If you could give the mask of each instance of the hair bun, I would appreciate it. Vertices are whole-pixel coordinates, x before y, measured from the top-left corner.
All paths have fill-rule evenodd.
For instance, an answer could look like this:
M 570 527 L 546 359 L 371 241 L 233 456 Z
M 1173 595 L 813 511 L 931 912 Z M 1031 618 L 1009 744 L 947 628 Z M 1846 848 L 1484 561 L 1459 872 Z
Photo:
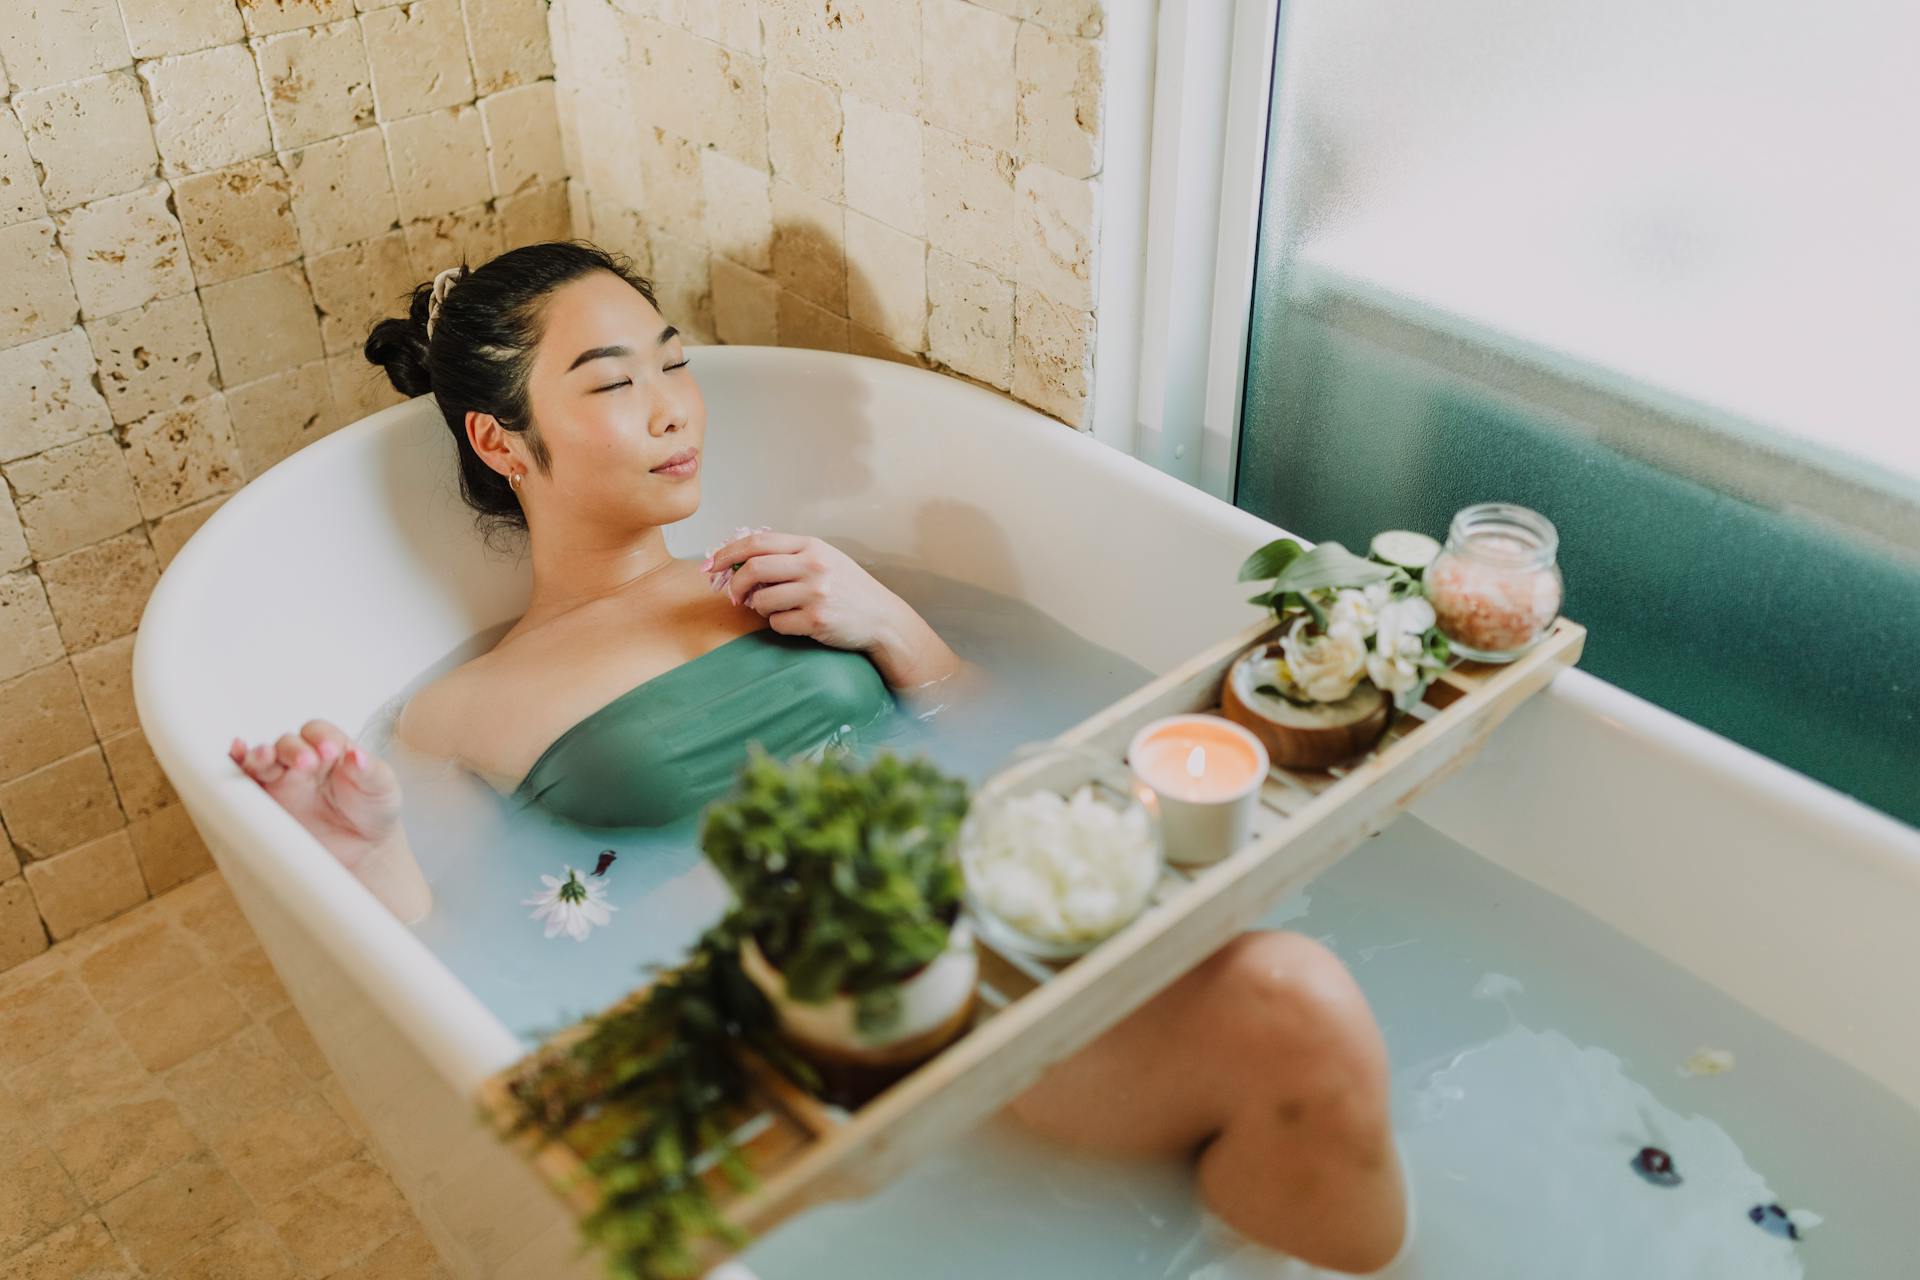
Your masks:
M 433 284 L 422 284 L 413 291 L 407 317 L 383 319 L 374 325 L 363 348 L 365 359 L 384 369 L 392 386 L 402 394 L 411 398 L 431 391 L 431 378 L 428 360 L 428 315 L 432 302 Z

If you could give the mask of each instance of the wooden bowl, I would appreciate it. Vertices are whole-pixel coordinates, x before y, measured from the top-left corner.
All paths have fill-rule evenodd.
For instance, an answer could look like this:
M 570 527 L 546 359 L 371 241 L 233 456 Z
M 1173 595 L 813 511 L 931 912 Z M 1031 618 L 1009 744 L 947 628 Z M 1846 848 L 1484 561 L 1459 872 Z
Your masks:
M 1222 686 L 1222 714 L 1251 731 L 1263 742 L 1275 767 L 1321 771 L 1364 754 L 1378 742 L 1388 727 L 1392 709 L 1391 699 L 1364 679 L 1349 697 L 1337 703 L 1300 707 L 1268 698 L 1244 699 L 1239 691 L 1245 665 L 1253 661 L 1281 657 L 1281 646 L 1275 642 L 1254 646 L 1235 660 Z

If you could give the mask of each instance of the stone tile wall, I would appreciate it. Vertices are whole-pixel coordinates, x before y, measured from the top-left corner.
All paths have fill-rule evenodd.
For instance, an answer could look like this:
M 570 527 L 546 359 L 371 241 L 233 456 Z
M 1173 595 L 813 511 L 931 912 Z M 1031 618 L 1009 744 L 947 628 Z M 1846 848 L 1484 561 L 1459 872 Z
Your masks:
M 197 873 L 208 857 L 152 756 L 136 720 L 128 679 L 135 627 L 157 573 L 229 492 L 310 440 L 398 398 L 357 350 L 373 318 L 393 312 L 412 285 L 464 256 L 478 262 L 512 244 L 571 235 L 545 0 L 5 0 L 0 5 L 0 700 L 0 970 Z

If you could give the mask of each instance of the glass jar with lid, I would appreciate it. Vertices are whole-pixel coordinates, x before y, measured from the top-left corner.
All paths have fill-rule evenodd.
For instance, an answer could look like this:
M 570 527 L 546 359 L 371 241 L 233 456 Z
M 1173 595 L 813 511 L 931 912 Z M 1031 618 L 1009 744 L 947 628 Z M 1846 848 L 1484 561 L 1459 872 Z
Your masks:
M 1504 663 L 1520 657 L 1546 634 L 1558 615 L 1563 596 L 1563 579 L 1556 561 L 1558 534 L 1552 523 L 1535 511 L 1510 503 L 1481 503 L 1463 509 L 1453 518 L 1445 545 L 1424 574 L 1425 592 L 1433 605 L 1439 626 L 1456 655 L 1483 662 Z

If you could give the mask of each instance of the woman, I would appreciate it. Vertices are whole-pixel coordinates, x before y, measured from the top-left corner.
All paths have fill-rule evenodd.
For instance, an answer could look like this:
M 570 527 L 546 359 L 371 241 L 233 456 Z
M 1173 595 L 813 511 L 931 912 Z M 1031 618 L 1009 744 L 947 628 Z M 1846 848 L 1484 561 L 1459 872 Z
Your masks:
M 404 395 L 432 393 L 456 441 L 464 496 L 483 515 L 526 528 L 534 578 L 530 608 L 492 650 L 419 691 L 402 713 L 396 735 L 408 747 L 462 764 L 499 790 L 596 826 L 668 821 L 724 791 L 749 739 L 790 755 L 885 710 L 890 694 L 949 678 L 960 663 L 915 611 L 840 552 L 818 539 L 767 531 L 735 539 L 701 564 L 672 557 L 662 527 L 691 515 L 699 502 L 705 407 L 675 329 L 661 316 L 649 285 L 618 258 L 577 242 L 517 248 L 472 271 L 450 272 L 415 290 L 408 317 L 378 323 L 364 350 Z M 1385 1049 L 1357 986 L 1332 954 L 1296 934 L 1256 933 L 1240 937 L 1075 1057 L 1055 1067 L 1013 1105 L 1031 1128 L 1077 1147 L 1117 1155 L 1196 1155 L 1206 1203 L 1242 1235 L 1318 1266 L 1359 1273 L 1386 1265 L 1402 1245 L 1407 1206 L 1388 1117 Z M 231 757 L 403 920 L 424 917 L 431 901 L 400 824 L 400 790 L 390 769 L 331 724 L 315 721 L 269 745 L 232 744 Z

